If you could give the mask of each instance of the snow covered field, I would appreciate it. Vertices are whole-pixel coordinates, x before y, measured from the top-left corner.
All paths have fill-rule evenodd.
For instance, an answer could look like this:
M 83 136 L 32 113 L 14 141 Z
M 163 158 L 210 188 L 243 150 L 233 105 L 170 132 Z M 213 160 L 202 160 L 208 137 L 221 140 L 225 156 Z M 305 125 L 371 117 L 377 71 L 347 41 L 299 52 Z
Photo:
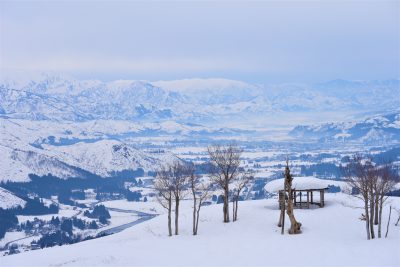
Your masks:
M 222 224 L 222 205 L 213 205 L 202 208 L 198 236 L 191 236 L 191 215 L 190 202 L 183 203 L 180 220 L 181 230 L 179 236 L 167 237 L 166 215 L 162 215 L 117 234 L 76 244 L 39 250 L 0 258 L 0 266 L 142 266 L 381 266 L 399 266 L 400 227 L 393 226 L 398 215 L 396 211 L 392 211 L 392 217 L 388 238 L 367 241 L 363 222 L 358 219 L 363 211 L 357 207 L 356 199 L 343 194 L 326 194 L 326 207 L 307 210 L 295 210 L 296 217 L 303 225 L 303 234 L 294 236 L 280 234 L 280 229 L 276 225 L 279 215 L 276 199 L 239 202 L 239 219 L 236 223 Z M 394 207 L 400 207 L 400 198 L 392 198 L 388 200 Z M 386 229 L 388 207 L 385 207 L 383 218 L 384 232 Z M 146 203 L 149 209 L 151 204 L 158 210 L 157 203 Z

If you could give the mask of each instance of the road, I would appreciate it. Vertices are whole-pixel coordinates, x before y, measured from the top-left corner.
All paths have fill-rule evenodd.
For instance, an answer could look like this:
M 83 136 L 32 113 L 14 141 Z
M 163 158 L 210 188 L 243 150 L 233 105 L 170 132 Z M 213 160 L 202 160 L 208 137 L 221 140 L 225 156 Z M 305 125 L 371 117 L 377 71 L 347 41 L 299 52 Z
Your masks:
M 144 222 L 154 218 L 155 217 L 159 215 L 157 214 L 151 214 L 139 211 L 133 210 L 126 210 L 115 208 L 107 208 L 108 210 L 125 213 L 131 213 L 136 215 L 140 218 L 136 220 L 125 224 L 120 225 L 101 231 L 97 234 L 100 235 L 100 236 L 104 234 L 108 235 L 118 233 L 128 228 Z M 35 235 L 30 235 L 23 238 L 18 239 L 7 242 L 4 247 L 8 247 L 11 244 L 18 241 L 32 237 Z M 83 211 L 79 211 L 78 213 L 71 217 L 75 217 Z
M 131 222 L 121 225 L 105 230 L 98 233 L 98 235 L 102 235 L 104 234 L 108 235 L 118 233 L 128 228 L 144 222 L 148 220 L 152 219 L 158 215 L 156 214 L 148 214 L 140 212 L 137 213 L 143 214 L 147 214 L 145 215 L 141 215 L 139 216 L 140 218 L 132 222 Z M 132 213 L 136 213 L 136 211 L 134 212 L 130 212 Z

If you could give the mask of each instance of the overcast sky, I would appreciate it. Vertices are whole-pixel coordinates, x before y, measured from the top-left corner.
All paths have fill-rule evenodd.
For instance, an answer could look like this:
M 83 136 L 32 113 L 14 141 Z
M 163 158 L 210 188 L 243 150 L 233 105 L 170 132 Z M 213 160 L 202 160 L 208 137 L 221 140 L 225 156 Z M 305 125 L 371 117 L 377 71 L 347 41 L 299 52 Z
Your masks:
M 340 78 L 362 80 L 400 78 L 400 1 L 279 1 L 257 2 L 170 2 L 166 1 L 106 2 L 93 1 L 79 2 L 37 2 L 0 1 L 0 69 L 14 69 L 65 72 L 81 78 L 95 78 L 104 80 L 123 79 L 165 80 L 198 77 L 220 77 L 258 83 L 275 82 L 314 82 Z

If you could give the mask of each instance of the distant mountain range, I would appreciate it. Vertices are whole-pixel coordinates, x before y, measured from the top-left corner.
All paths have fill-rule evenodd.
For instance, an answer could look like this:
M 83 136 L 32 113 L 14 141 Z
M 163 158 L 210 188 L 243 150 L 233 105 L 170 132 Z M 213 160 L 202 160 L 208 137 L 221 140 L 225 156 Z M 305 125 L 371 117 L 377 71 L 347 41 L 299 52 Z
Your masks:
M 239 81 L 220 79 L 194 79 L 152 82 L 127 80 L 104 82 L 94 80 L 82 81 L 58 75 L 45 74 L 35 79 L 3 79 L 0 83 L 0 151 L 2 158 L 0 162 L 0 180 L 29 181 L 29 174 L 44 175 L 51 174 L 63 179 L 93 175 L 104 177 L 111 177 L 125 171 L 134 171 L 140 168 L 146 171 L 154 171 L 155 167 L 175 157 L 167 152 L 143 151 L 133 145 L 137 140 L 147 142 L 154 137 L 158 142 L 188 140 L 195 142 L 203 140 L 232 140 L 259 134 L 257 127 L 261 125 L 260 136 L 273 126 L 268 122 L 271 118 L 283 124 L 296 125 L 296 121 L 320 116 L 319 121 L 328 121 L 327 114 L 358 114 L 365 117 L 365 114 L 376 114 L 383 110 L 386 115 L 374 116 L 369 119 L 350 122 L 328 123 L 296 127 L 288 134 L 296 140 L 308 140 L 322 142 L 355 142 L 380 144 L 400 142 L 399 101 L 400 80 L 374 81 L 354 81 L 338 80 L 312 85 L 300 84 L 254 85 Z M 247 123 L 246 127 L 235 127 L 243 121 Z
M 36 120 L 63 120 L 70 121 L 109 120 L 152 121 L 173 120 L 178 122 L 217 123 L 228 119 L 236 121 L 247 121 L 251 118 L 266 120 L 266 117 L 281 113 L 316 112 L 346 112 L 357 113 L 393 110 L 399 106 L 400 80 L 372 81 L 354 81 L 338 80 L 315 84 L 254 85 L 239 81 L 220 79 L 189 79 L 185 80 L 152 82 L 123 80 L 108 82 L 103 82 L 95 80 L 82 81 L 58 75 L 45 74 L 33 80 L 22 81 L 8 80 L 3 79 L 0 84 L 0 115 L 3 117 Z
M 307 140 L 316 140 L 320 142 L 358 142 L 368 144 L 372 144 L 381 145 L 395 143 L 400 143 L 400 111 L 398 112 L 371 117 L 361 121 L 351 122 L 331 123 L 327 123 L 316 125 L 300 126 L 296 126 L 293 130 L 289 132 L 289 135 L 298 139 Z

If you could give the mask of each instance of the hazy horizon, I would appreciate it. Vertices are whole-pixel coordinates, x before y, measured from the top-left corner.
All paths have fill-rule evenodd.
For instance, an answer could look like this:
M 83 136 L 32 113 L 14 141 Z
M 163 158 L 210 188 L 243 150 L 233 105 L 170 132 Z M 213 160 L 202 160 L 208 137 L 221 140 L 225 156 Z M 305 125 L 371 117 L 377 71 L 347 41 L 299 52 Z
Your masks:
M 400 6 L 398 1 L 353 1 L 349 2 L 287 1 L 247 2 L 237 1 L 229 3 L 223 1 L 209 2 L 143 2 L 139 1 L 107 2 L 86 1 L 82 2 L 2 1 L 0 15 L 0 69 L 21 69 L 31 71 L 52 71 L 70 74 L 79 79 L 99 79 L 105 81 L 124 79 L 156 81 L 192 78 L 221 78 L 245 81 L 251 83 L 318 82 L 338 79 L 361 80 L 377 80 L 396 79 L 400 77 L 399 51 L 400 43 Z

